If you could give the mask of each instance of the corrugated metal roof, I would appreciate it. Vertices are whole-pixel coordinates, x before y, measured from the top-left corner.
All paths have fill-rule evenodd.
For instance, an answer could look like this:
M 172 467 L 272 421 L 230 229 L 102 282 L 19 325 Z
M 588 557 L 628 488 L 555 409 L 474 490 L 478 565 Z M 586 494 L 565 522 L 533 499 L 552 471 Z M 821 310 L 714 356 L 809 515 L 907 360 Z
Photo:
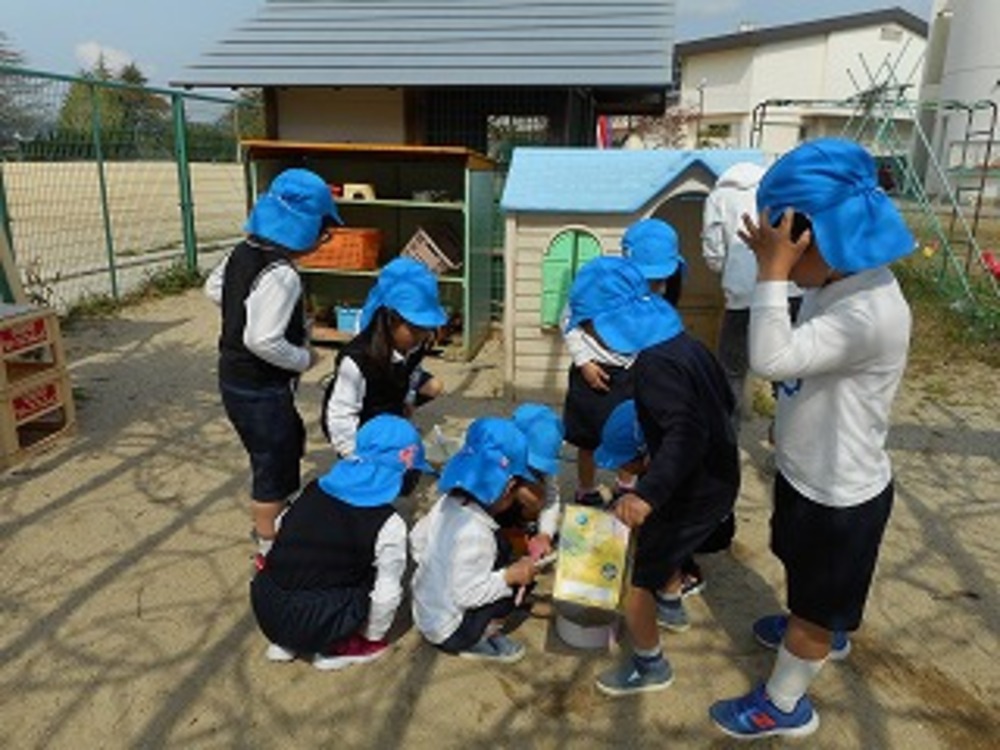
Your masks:
M 747 161 L 764 165 L 765 157 L 762 151 L 745 149 L 657 150 L 639 150 L 537 147 L 522 147 L 514 150 L 501 203 L 506 212 L 595 213 L 634 213 L 662 192 L 691 167 L 701 165 L 716 177 L 735 163 Z
M 824 36 L 836 32 L 871 26 L 896 24 L 919 36 L 926 37 L 928 33 L 928 23 L 901 8 L 893 8 L 760 29 L 678 43 L 675 49 L 676 58 L 681 59 L 694 55 L 748 47 L 753 47 L 816 36 Z
M 268 0 L 255 17 L 241 24 L 188 67 L 173 84 L 185 86 L 643 86 L 663 87 L 670 82 L 675 2 L 671 0 L 321 0 Z

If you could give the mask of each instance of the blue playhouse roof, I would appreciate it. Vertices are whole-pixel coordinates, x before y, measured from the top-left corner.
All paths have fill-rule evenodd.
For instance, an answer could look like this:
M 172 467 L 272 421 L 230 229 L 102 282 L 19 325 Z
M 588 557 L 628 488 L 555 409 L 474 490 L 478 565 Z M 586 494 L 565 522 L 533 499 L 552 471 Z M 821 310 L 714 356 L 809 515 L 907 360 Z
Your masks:
M 689 168 L 700 164 L 716 177 L 735 163 L 746 161 L 765 164 L 764 153 L 757 150 L 704 149 L 700 150 L 639 150 L 543 147 L 522 147 L 514 150 L 501 203 L 506 212 L 601 213 L 634 213 L 664 190 Z

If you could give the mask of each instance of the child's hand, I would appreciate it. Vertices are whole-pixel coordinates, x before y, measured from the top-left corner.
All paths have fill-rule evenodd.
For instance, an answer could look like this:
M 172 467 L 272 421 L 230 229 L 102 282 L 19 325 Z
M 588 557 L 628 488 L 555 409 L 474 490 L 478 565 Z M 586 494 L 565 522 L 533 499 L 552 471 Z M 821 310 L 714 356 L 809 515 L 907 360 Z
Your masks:
M 738 230 L 739 237 L 755 254 L 758 264 L 758 281 L 788 281 L 791 270 L 812 242 L 812 233 L 808 230 L 803 232 L 797 241 L 791 240 L 791 234 L 794 212 L 792 208 L 787 208 L 777 226 L 771 226 L 769 212 L 766 208 L 758 217 L 759 224 L 755 224 L 749 214 L 743 214 L 742 219 L 745 228 Z
M 536 571 L 534 565 L 534 561 L 529 557 L 523 557 L 510 565 L 506 568 L 504 577 L 506 582 L 509 586 L 525 586 L 529 584 L 534 580 Z
M 314 347 L 310 346 L 308 347 L 309 357 L 309 364 L 307 369 L 310 369 L 316 365 L 317 365 L 320 359 L 320 352 Z
M 540 533 L 530 538 L 527 543 L 528 553 L 532 560 L 536 562 L 546 556 L 553 552 L 552 539 L 548 534 Z
M 632 528 L 640 527 L 652 511 L 652 506 L 636 494 L 632 493 L 626 493 L 618 498 L 613 507 L 614 514 L 621 522 Z
M 606 392 L 610 390 L 610 376 L 598 363 L 589 361 L 580 366 L 581 375 L 590 387 L 597 391 Z

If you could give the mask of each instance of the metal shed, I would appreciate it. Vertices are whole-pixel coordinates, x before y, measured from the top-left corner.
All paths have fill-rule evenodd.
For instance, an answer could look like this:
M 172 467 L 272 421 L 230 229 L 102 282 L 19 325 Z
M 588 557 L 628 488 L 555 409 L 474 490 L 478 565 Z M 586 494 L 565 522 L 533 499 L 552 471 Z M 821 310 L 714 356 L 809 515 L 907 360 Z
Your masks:
M 680 308 L 687 329 L 714 350 L 724 301 L 718 277 L 710 272 L 701 259 L 702 204 L 721 172 L 741 161 L 764 162 L 764 154 L 754 150 L 605 150 L 566 148 L 518 148 L 514 153 L 502 201 L 506 225 L 505 265 L 506 277 L 504 326 L 506 390 L 514 397 L 550 399 L 564 391 L 571 362 L 566 352 L 557 318 L 575 270 L 595 254 L 619 254 L 622 234 L 632 222 L 650 216 L 664 219 L 677 230 L 688 266 Z M 551 288 L 553 276 L 542 272 L 546 265 L 554 262 L 566 265 L 557 288 Z

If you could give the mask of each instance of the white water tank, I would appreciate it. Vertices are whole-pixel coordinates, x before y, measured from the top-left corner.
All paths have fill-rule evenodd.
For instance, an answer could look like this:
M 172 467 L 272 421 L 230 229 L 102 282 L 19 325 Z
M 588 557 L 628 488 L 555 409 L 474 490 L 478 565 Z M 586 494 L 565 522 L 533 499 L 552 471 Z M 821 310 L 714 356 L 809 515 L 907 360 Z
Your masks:
M 1000 29 L 1000 3 L 995 0 L 951 0 L 951 18 L 947 47 L 938 95 L 942 101 L 956 101 L 970 106 L 980 102 L 1000 102 L 1000 44 L 996 41 Z M 959 144 L 964 139 L 967 126 L 967 116 L 963 111 L 942 112 L 940 151 L 946 165 L 957 166 Z M 972 131 L 983 131 L 989 127 L 992 111 L 987 107 L 977 111 L 972 122 Z M 971 140 L 981 140 L 986 137 L 981 133 Z M 977 155 L 970 153 L 969 159 L 974 160 Z

